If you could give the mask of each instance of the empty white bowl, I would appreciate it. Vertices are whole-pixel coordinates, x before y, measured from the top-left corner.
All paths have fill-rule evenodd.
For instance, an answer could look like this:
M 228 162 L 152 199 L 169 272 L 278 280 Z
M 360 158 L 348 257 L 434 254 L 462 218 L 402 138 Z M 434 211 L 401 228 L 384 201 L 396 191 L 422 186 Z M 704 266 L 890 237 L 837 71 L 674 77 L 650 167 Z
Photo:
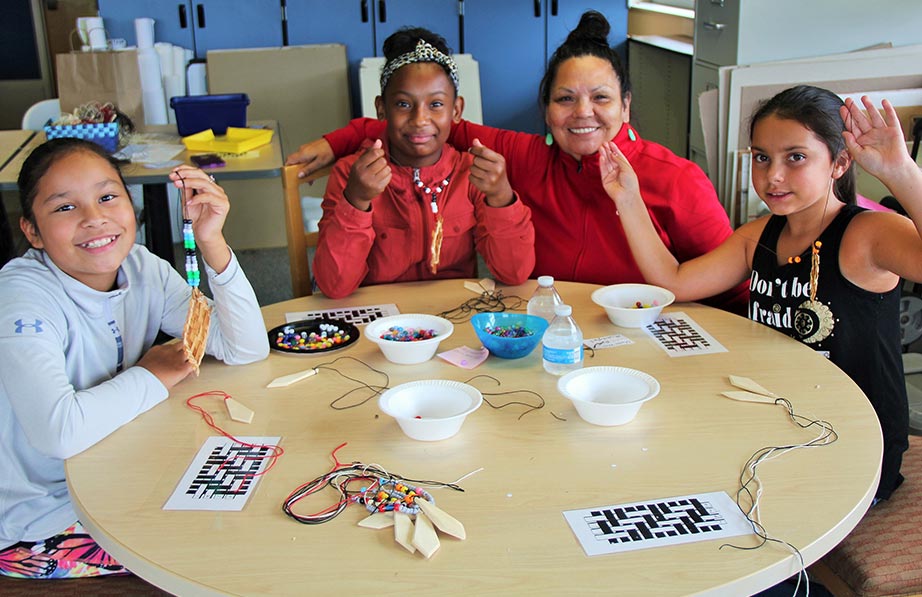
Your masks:
M 401 384 L 384 392 L 379 398 L 379 407 L 384 413 L 394 417 L 402 430 L 410 438 L 423 441 L 435 441 L 449 438 L 458 433 L 467 415 L 479 408 L 482 403 L 482 395 L 476 388 L 461 382 L 446 380 L 421 380 Z
M 622 425 L 633 420 L 643 403 L 655 397 L 660 391 L 658 380 L 643 372 L 623 367 L 599 366 L 580 369 L 564 375 L 558 382 L 558 391 L 572 401 L 579 415 L 586 421 L 595 425 L 608 426 Z
M 676 296 L 669 290 L 653 285 L 632 283 L 607 286 L 594 291 L 591 296 L 593 302 L 604 308 L 611 322 L 617 326 L 633 328 L 642 327 L 654 322 L 659 316 L 663 308 L 673 303 Z M 638 307 L 639 302 L 643 307 Z
M 390 361 L 397 364 L 418 364 L 429 360 L 434 356 L 441 341 L 447 338 L 453 333 L 454 327 L 451 322 L 443 318 L 427 314 L 401 314 L 378 319 L 366 325 L 364 332 L 366 337 L 377 344 L 386 358 Z M 420 330 L 433 330 L 435 336 L 426 340 L 406 341 L 389 340 L 380 337 L 393 327 Z

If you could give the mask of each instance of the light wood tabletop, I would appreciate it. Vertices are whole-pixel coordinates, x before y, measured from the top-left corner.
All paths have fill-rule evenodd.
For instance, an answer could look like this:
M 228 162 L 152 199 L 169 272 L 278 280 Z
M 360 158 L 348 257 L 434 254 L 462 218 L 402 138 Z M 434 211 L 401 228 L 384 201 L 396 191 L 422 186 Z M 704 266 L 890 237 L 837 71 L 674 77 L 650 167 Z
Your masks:
M 519 361 L 491 358 L 471 372 L 436 358 L 419 365 L 392 365 L 365 336 L 348 348 L 325 355 L 292 355 L 274 351 L 266 361 L 233 368 L 206 358 L 199 376 L 176 385 L 169 399 L 66 463 L 68 482 L 81 521 L 104 548 L 141 577 L 177 595 L 425 594 L 503 594 L 746 595 L 765 589 L 796 573 L 801 565 L 790 549 L 774 542 L 753 550 L 721 549 L 722 539 L 587 557 L 562 515 L 563 511 L 720 491 L 735 497 L 744 463 L 760 448 L 809 442 L 817 431 L 797 428 L 780 406 L 737 402 L 724 397 L 730 375 L 746 376 L 791 401 L 797 414 L 831 422 L 839 439 L 829 446 L 793 451 L 761 465 L 761 521 L 769 535 L 794 545 L 809 565 L 833 547 L 860 521 L 876 489 L 883 448 L 874 410 L 855 384 L 830 362 L 794 340 L 744 318 L 696 304 L 673 304 L 666 313 L 682 311 L 726 348 L 727 352 L 672 358 L 643 330 L 616 328 L 590 299 L 592 284 L 557 283 L 587 339 L 621 333 L 633 343 L 596 351 L 584 364 L 625 366 L 653 374 L 663 388 L 627 426 L 599 427 L 584 422 L 556 388 L 557 378 L 542 370 L 540 348 Z M 466 541 L 443 536 L 440 550 L 429 561 L 396 545 L 391 530 L 374 531 L 356 526 L 368 513 L 353 504 L 334 520 L 314 526 L 301 525 L 282 513 L 282 501 L 299 486 L 331 470 L 331 451 L 346 442 L 337 455 L 341 462 L 375 463 L 400 476 L 450 482 L 479 469 L 460 483 L 466 491 L 432 490 L 439 506 L 460 520 L 467 529 Z M 501 385 L 484 378 L 470 382 L 485 393 L 529 389 L 541 394 L 547 405 L 520 418 L 523 406 L 490 409 L 486 404 L 468 417 L 457 436 L 434 443 L 406 438 L 394 420 L 379 411 L 376 398 L 347 410 L 332 409 L 330 403 L 358 385 L 328 370 L 286 388 L 265 389 L 274 378 L 351 356 L 388 373 L 390 386 L 423 378 L 465 381 L 478 374 L 493 376 Z M 190 395 L 221 389 L 256 413 L 250 425 L 231 421 L 218 398 L 197 399 L 228 433 L 246 436 L 280 436 L 285 451 L 241 512 L 167 511 L 161 509 L 207 437 L 217 435 L 185 404 Z M 332 300 L 316 295 L 263 308 L 267 330 L 281 324 L 290 312 L 393 303 L 404 313 L 441 313 L 475 296 L 458 280 L 363 287 L 346 299 Z M 439 349 L 480 346 L 470 324 L 464 321 Z M 332 492 L 311 496 L 295 509 L 304 514 L 330 507 L 337 498 Z M 348 358 L 331 365 L 359 379 L 379 384 L 381 380 Z M 530 297 L 532 282 L 503 290 L 507 296 Z M 742 546 L 756 546 L 755 535 L 729 541 Z M 488 395 L 495 404 L 512 398 Z M 368 392 L 347 398 L 358 403 Z
M 0 133 L 0 172 L 4 172 L 7 166 L 19 151 L 21 147 L 29 141 L 31 137 L 35 135 L 35 131 L 27 130 L 2 130 Z M 16 174 L 18 177 L 18 168 Z

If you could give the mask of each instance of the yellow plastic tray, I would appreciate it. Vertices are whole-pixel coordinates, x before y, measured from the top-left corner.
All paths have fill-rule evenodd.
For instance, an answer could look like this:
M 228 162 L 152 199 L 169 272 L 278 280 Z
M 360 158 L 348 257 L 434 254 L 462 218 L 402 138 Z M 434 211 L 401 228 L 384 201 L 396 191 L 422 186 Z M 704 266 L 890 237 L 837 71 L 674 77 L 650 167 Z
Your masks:
M 181 138 L 184 144 L 188 150 L 198 151 L 232 153 L 244 153 L 267 144 L 271 141 L 273 134 L 273 129 L 259 129 L 228 127 L 225 135 L 216 137 L 211 129 Z

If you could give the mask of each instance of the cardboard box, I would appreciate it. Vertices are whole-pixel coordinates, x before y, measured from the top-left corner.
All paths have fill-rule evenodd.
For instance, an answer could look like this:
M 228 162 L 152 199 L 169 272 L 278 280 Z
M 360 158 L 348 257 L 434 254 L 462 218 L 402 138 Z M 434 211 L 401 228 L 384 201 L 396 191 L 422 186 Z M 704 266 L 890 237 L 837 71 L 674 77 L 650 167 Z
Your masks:
M 345 46 L 341 44 L 324 44 L 282 47 L 208 51 L 207 58 L 209 93 L 246 93 L 250 99 L 248 120 L 275 120 L 279 122 L 279 132 L 283 155 L 288 156 L 302 144 L 315 139 L 328 132 L 346 125 L 351 117 L 351 107 Z M 242 181 L 221 181 L 233 204 L 224 231 L 229 243 L 236 249 L 278 247 L 286 245 L 283 199 L 280 178 Z M 312 195 L 322 195 L 326 184 L 321 182 L 302 189 Z

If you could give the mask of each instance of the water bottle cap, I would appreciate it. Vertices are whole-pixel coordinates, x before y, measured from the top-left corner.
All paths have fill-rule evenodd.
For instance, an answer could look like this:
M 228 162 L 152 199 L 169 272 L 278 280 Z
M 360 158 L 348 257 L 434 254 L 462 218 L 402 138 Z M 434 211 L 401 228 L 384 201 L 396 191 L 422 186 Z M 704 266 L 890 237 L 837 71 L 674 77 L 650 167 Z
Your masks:
M 570 316 L 572 313 L 572 307 L 568 305 L 564 304 L 557 304 L 554 308 L 555 315 L 562 316 Z
M 553 276 L 546 275 L 538 277 L 538 282 L 539 286 L 545 287 L 549 287 L 553 286 L 554 282 Z

